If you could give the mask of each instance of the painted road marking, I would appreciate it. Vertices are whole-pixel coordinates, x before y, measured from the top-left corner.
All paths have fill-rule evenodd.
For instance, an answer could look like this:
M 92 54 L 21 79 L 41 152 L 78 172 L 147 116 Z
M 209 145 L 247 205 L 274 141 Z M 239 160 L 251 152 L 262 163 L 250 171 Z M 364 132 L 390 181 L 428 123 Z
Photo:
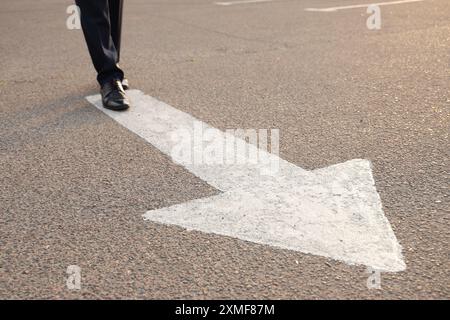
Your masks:
M 273 2 L 273 0 L 242 0 L 240 1 L 219 2 L 214 2 L 214 4 L 224 6 L 236 5 L 243 4 L 261 3 L 266 2 Z
M 424 0 L 399 0 L 401 1 L 383 2 L 375 3 L 361 4 L 355 5 L 341 6 L 325 8 L 305 8 L 305 11 L 320 12 L 335 12 L 341 10 L 351 9 L 358 8 L 365 8 L 372 5 L 373 6 L 379 6 L 392 5 L 409 3 L 426 1 Z
M 401 252 L 401 248 L 382 209 L 381 201 L 376 189 L 369 161 L 358 159 L 312 171 L 307 171 L 272 154 L 262 151 L 258 164 L 236 165 L 200 165 L 179 163 L 195 175 L 222 192 L 221 194 L 151 211 L 144 214 L 144 219 L 162 224 L 177 225 L 187 229 L 228 236 L 257 243 L 323 256 L 353 264 L 366 265 L 378 270 L 396 272 L 406 269 Z M 128 93 L 134 106 L 126 112 L 114 112 L 102 108 L 100 95 L 86 97 L 89 102 L 118 122 L 169 156 L 179 141 L 173 141 L 173 132 L 184 132 L 194 135 L 195 126 L 200 121 L 191 116 L 137 90 L 132 90 Z M 260 175 L 265 164 L 274 160 L 278 161 L 280 171 L 274 176 Z M 205 130 L 214 130 L 217 135 L 226 138 L 227 133 L 200 122 Z M 248 149 L 257 147 L 249 144 Z M 197 152 L 203 153 L 204 149 Z

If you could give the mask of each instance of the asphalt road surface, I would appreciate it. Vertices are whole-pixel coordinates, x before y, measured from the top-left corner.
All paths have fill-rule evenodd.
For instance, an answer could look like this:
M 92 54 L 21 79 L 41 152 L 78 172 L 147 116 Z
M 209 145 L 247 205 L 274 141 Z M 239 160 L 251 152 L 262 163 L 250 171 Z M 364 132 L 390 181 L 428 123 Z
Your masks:
M 358 298 L 419 299 L 450 298 L 449 233 L 450 0 L 433 0 L 380 6 L 382 23 L 380 30 L 369 30 L 365 21 L 370 17 L 364 6 L 329 12 L 308 11 L 304 9 L 370 4 L 367 0 L 286 0 L 220 5 L 211 0 L 126 0 L 121 63 L 133 87 L 218 128 L 278 128 L 280 132 L 280 157 L 303 168 L 312 170 L 359 158 L 370 160 L 385 214 L 403 250 L 406 271 L 381 273 L 381 289 L 368 289 L 366 267 L 314 255 L 143 220 L 146 211 L 217 194 L 218 191 L 91 105 L 84 97 L 99 91 L 81 31 L 66 28 L 68 0 L 2 0 L 0 4 L 0 235 L 0 297 L 4 299 L 21 298 L 110 298 L 281 299 Z M 68 290 L 66 269 L 71 264 L 81 267 L 81 290 Z

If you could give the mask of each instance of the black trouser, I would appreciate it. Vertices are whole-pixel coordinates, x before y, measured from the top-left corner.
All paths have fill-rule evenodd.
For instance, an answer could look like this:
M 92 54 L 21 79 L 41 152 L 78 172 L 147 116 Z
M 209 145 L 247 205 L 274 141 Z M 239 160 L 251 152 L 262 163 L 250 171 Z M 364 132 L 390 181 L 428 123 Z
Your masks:
M 83 31 L 92 61 L 97 72 L 97 79 L 101 86 L 112 79 L 123 80 L 124 74 L 118 65 L 120 53 L 121 21 L 121 12 L 122 0 L 74 0 L 81 10 L 81 23 Z

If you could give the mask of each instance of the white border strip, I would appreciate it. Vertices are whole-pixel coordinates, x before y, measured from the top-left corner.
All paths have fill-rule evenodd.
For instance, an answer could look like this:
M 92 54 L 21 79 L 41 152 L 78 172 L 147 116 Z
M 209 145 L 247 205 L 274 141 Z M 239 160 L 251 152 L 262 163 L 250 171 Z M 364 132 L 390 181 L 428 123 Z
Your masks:
M 392 5 L 410 3 L 426 1 L 424 0 L 402 0 L 398 1 L 386 2 L 376 3 L 360 4 L 356 5 L 340 6 L 336 7 L 322 8 L 305 8 L 305 11 L 318 12 L 335 12 L 339 10 L 353 9 L 356 8 L 365 8 L 372 5 L 381 6 L 388 5 Z
M 222 6 L 227 6 L 243 4 L 264 3 L 262 2 L 273 2 L 273 0 L 242 0 L 240 1 L 219 2 L 214 2 L 214 4 Z

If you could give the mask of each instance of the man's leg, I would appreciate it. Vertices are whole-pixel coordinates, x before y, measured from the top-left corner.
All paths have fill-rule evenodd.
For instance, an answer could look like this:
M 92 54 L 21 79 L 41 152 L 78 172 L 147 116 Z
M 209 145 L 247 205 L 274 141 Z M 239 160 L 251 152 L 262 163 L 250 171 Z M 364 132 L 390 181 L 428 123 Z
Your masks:
M 122 19 L 123 0 L 109 0 L 109 9 L 111 25 L 111 34 L 113 42 L 117 51 L 117 62 L 121 61 L 120 60 L 121 42 Z
M 123 0 L 109 0 L 109 9 L 111 25 L 111 34 L 113 42 L 117 52 L 117 64 L 120 60 L 121 50 L 121 44 L 122 22 L 123 4 Z M 122 81 L 122 86 L 126 91 L 129 87 L 128 81 L 125 77 Z
M 114 2 L 118 0 L 76 0 L 76 4 L 79 6 L 81 13 L 81 22 L 84 34 L 89 51 L 91 57 L 95 68 L 98 74 L 97 79 L 101 86 L 114 79 L 123 80 L 124 74 L 117 64 L 118 58 L 118 53 L 113 41 L 109 6 L 110 1 Z

